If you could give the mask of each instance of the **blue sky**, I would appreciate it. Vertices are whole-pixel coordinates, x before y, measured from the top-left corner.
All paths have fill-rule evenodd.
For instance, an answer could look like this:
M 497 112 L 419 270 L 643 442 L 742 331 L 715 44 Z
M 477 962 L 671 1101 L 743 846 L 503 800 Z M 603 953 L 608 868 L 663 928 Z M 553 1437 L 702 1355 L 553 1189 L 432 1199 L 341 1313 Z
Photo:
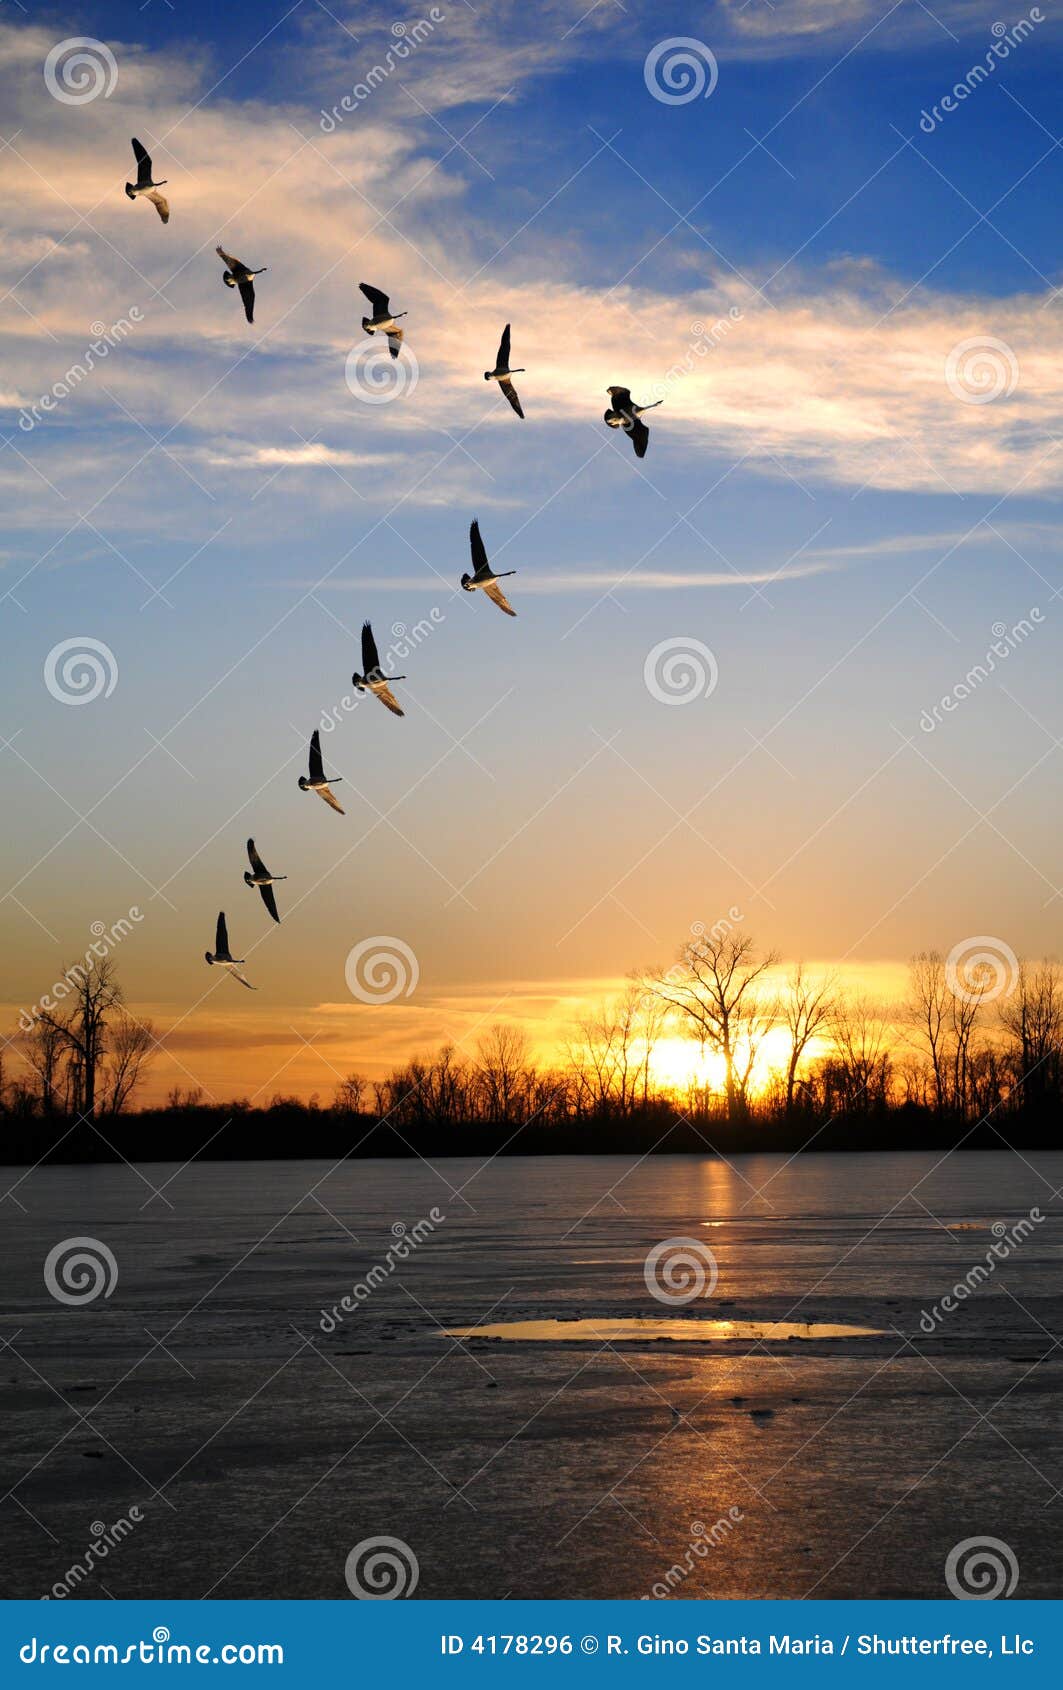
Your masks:
M 213 1089 L 331 1088 L 334 1072 L 474 1030 L 494 1008 L 553 1039 L 583 1001 L 735 906 L 765 946 L 894 982 L 911 951 L 988 932 L 1023 953 L 1058 948 L 1057 502 L 1060 480 L 1059 149 L 1054 136 L 1060 31 L 1047 4 L 1028 37 L 927 135 L 920 121 L 1026 13 L 848 0 L 695 7 L 452 6 L 330 133 L 319 122 L 421 17 L 356 6 L 98 5 L 0 10 L 3 140 L 4 534 L 0 534 L 8 832 L 1 916 L 11 1012 L 34 1001 L 100 923 L 143 909 L 119 963 L 131 1000 L 170 1034 L 157 1084 L 194 1076 Z M 362 343 L 363 278 L 409 310 L 405 392 L 373 405 L 344 381 L 346 355 Z M 386 648 L 396 625 L 429 629 L 401 659 L 406 720 L 344 704 L 364 616 Z M 356 941 L 397 936 L 419 959 L 416 991 L 386 1007 L 352 1000 L 343 965 Z M 42 71 L 53 45 L 91 36 L 114 54 L 117 86 L 82 104 L 54 99 Z M 676 36 L 699 41 L 719 68 L 712 95 L 670 106 L 646 86 L 646 55 Z M 48 653 L 77 637 L 105 644 L 119 678 L 109 696 L 71 707 L 44 684 Z M 719 675 L 713 693 L 674 709 L 646 686 L 648 658 L 669 639 L 710 649 Z M 515 622 L 456 590 L 474 515 L 497 567 L 514 569 Z M 324 745 L 349 802 L 343 821 L 295 788 L 311 727 L 338 713 Z M 611 381 L 655 399 L 647 459 L 601 423 Z M 248 832 L 287 882 L 287 919 L 273 932 L 241 880 Z M 123 196 L 132 133 L 149 144 L 171 200 L 170 224 Z M 201 961 L 220 906 L 260 994 L 249 1001 Z M 38 423 L 20 423 L 100 331 L 117 325 L 114 349 Z M 218 242 L 267 273 L 252 329 L 221 282 Z M 481 380 L 508 319 L 527 422 Z M 983 659 L 1003 625 L 1009 651 L 929 733 L 919 721 Z

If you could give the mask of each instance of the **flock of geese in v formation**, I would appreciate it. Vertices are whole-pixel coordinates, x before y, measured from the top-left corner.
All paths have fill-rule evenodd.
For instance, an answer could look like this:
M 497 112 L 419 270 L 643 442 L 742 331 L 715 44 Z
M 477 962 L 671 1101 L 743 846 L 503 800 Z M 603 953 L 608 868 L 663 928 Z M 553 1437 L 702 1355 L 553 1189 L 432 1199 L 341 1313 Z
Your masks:
M 476 520 L 470 526 L 471 572 L 462 573 L 459 584 L 467 593 L 480 589 L 505 615 L 517 616 L 498 582 L 516 572 L 492 570 Z M 359 692 L 369 691 L 397 717 L 405 715 L 390 687 L 405 676 L 385 677 L 369 621 L 364 622 L 361 639 L 362 672 L 352 674 L 352 683 Z M 650 435 L 641 415 L 664 401 L 644 406 L 635 405 L 628 388 L 613 384 L 608 389 L 610 404 L 603 419 L 609 427 L 627 431 L 638 459 L 645 457 Z M 361 319 L 365 333 L 385 335 L 392 358 L 399 358 L 405 331 L 398 325 L 407 312 L 392 312 L 388 294 L 364 282 L 359 285 L 373 313 Z M 170 205 L 160 189 L 168 183 L 154 181 L 152 158 L 137 138 L 131 140 L 137 168 L 137 182 L 125 184 L 125 194 L 132 200 L 143 196 L 153 204 L 163 224 L 170 222 Z M 222 278 L 226 287 L 239 291 L 248 323 L 254 323 L 255 277 L 266 272 L 266 267 L 253 269 L 218 245 L 216 250 L 225 267 Z M 309 774 L 298 778 L 299 789 L 315 794 L 341 815 L 346 814 L 331 789 L 342 777 L 325 777 L 318 729 L 313 731 L 309 749 Z M 485 381 L 496 381 L 516 415 L 523 420 L 525 415 L 512 377 L 525 371 L 510 365 L 511 329 L 506 323 L 492 370 L 483 372 Z M 258 889 L 268 913 L 276 923 L 281 921 L 273 887 L 288 876 L 271 874 L 258 853 L 253 837 L 246 842 L 250 869 L 243 874 L 247 887 Z M 205 952 L 206 963 L 224 968 L 248 989 L 256 989 L 239 971 L 245 959 L 232 956 L 224 911 L 218 915 L 214 952 Z

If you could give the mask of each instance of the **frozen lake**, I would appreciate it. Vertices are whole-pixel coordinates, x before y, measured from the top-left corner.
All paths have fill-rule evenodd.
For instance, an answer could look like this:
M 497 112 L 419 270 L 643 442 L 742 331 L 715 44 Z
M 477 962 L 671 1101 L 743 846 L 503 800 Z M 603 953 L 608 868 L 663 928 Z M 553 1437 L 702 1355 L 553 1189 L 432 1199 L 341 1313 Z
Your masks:
M 3 1170 L 4 1349 L 0 1370 L 4 1429 L 1 1554 L 7 1596 L 43 1596 L 96 1541 L 110 1551 L 73 1589 L 79 1597 L 343 1597 L 348 1551 L 370 1536 L 401 1538 L 419 1562 L 418 1596 L 765 1597 L 945 1596 L 944 1561 L 957 1542 L 986 1535 L 1008 1543 L 1019 1564 L 1018 1596 L 1057 1597 L 1063 1587 L 1060 1290 L 1063 1155 L 961 1154 L 709 1158 L 567 1158 L 323 1163 L 189 1164 Z M 99 1241 L 118 1264 L 112 1294 L 64 1303 L 45 1288 L 45 1260 L 56 1245 L 76 1237 Z M 521 1341 L 504 1324 L 579 1320 L 597 1329 Z M 689 1321 L 733 1322 L 704 1340 Z M 656 1250 L 657 1296 L 647 1287 L 645 1259 Z M 447 1336 L 488 1324 L 499 1336 Z M 111 1546 L 113 1523 L 134 1521 Z M 869 1335 L 824 1336 L 841 1325 Z

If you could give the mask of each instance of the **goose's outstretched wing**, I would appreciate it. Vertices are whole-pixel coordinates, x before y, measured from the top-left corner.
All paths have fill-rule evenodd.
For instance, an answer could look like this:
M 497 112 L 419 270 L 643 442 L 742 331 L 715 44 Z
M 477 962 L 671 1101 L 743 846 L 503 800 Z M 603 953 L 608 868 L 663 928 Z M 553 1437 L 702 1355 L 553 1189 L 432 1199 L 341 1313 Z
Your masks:
M 639 417 L 633 417 L 623 425 L 630 435 L 636 456 L 641 460 L 646 455 L 649 439 L 649 430 Z
M 267 910 L 275 922 L 279 923 L 280 919 L 276 903 L 273 885 L 262 885 L 258 888 Z
M 613 409 L 617 411 L 629 411 L 632 403 L 630 390 L 624 387 L 616 386 L 611 386 L 606 390 L 613 402 Z
M 326 785 L 315 788 L 320 797 L 342 816 L 346 813 L 326 783 Z
M 247 322 L 253 325 L 254 317 L 255 289 L 253 280 L 249 278 L 244 279 L 240 278 L 237 283 L 244 306 Z
M 397 359 L 400 354 L 403 337 L 403 331 L 397 328 L 388 332 L 387 339 L 390 352 L 393 359 Z
M 470 545 L 474 576 L 479 574 L 488 568 L 488 560 L 484 544 L 481 537 L 478 522 L 474 520 L 470 527 Z
M 269 874 L 256 848 L 254 838 L 249 838 L 247 842 L 247 852 L 253 874 Z
M 502 335 L 496 360 L 496 370 L 508 369 L 509 365 L 511 342 L 511 325 L 507 323 Z
M 232 255 L 228 253 L 219 245 L 216 249 L 217 254 L 224 262 L 229 269 L 235 273 L 245 268 L 241 262 Z
M 166 198 L 159 191 L 155 190 L 145 196 L 155 207 L 163 224 L 168 223 L 170 215 L 169 204 Z
M 248 989 L 257 990 L 257 987 L 252 986 L 246 979 L 235 967 L 229 969 L 231 976 Z
M 517 415 L 523 419 L 524 415 L 518 395 L 512 382 L 509 378 L 500 378 L 499 385 Z
M 134 137 L 131 142 L 138 169 L 138 176 L 137 183 L 138 187 L 149 185 L 152 181 L 152 159 L 138 139 Z
M 404 716 L 404 712 L 398 703 L 388 686 L 384 686 L 373 694 L 391 711 L 398 716 Z
M 216 929 L 215 955 L 224 956 L 229 955 L 229 945 L 226 922 L 224 912 L 219 912 Z
M 311 781 L 320 780 L 324 778 L 323 764 L 321 751 L 319 730 L 314 730 L 311 737 L 309 751 L 309 771 Z
M 363 282 L 358 285 L 372 307 L 375 315 L 385 315 L 390 314 L 389 296 L 369 284 Z
M 510 605 L 497 581 L 491 581 L 484 589 L 486 594 L 498 608 L 510 616 L 515 617 L 516 613 Z
M 380 663 L 378 651 L 369 621 L 365 621 L 362 628 L 361 637 L 362 667 L 364 676 L 368 679 L 376 678 L 380 670 Z

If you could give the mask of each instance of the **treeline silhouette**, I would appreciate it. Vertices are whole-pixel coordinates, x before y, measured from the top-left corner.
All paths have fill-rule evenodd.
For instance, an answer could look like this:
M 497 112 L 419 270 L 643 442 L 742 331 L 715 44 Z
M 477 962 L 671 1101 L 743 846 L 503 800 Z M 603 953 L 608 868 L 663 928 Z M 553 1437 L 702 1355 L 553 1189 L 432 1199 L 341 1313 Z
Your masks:
M 66 971 L 71 986 L 61 1005 L 23 1015 L 15 1065 L 0 1058 L 0 1158 L 5 1162 L 411 1156 L 882 1150 L 1059 1146 L 1063 1091 L 1063 975 L 1055 961 L 1021 962 L 1006 952 L 959 958 L 926 951 L 912 959 L 905 1001 L 891 1005 L 842 988 L 835 977 L 797 964 L 779 984 L 777 959 L 727 921 L 688 940 L 672 968 L 633 974 L 625 989 L 573 1026 L 560 1063 L 536 1062 L 522 1030 L 498 1024 L 467 1053 L 452 1045 L 402 1065 L 382 1080 L 348 1074 L 327 1103 L 277 1095 L 267 1104 L 206 1102 L 200 1088 L 172 1090 L 165 1107 L 133 1108 L 146 1069 L 164 1043 L 128 1010 L 111 959 Z M 662 1041 L 687 1035 L 718 1077 L 667 1087 L 655 1061 Z

